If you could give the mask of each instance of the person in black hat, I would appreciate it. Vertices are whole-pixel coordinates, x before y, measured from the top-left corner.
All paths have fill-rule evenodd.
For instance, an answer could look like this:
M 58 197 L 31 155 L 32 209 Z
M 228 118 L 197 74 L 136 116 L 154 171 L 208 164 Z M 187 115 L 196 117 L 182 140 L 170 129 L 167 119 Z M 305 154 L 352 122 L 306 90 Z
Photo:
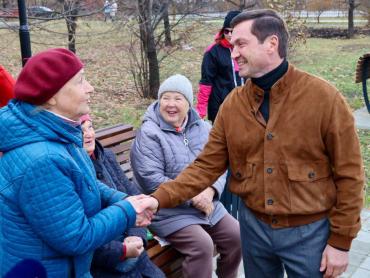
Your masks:
M 213 122 L 215 119 L 220 106 L 231 90 L 238 86 L 243 85 L 244 81 L 239 75 L 239 70 L 238 65 L 231 57 L 232 46 L 230 42 L 232 31 L 230 24 L 233 18 L 238 15 L 241 11 L 229 11 L 224 20 L 223 26 L 220 31 L 216 34 L 214 43 L 207 47 L 203 58 L 201 72 L 201 79 L 199 85 L 196 109 L 202 119 L 207 115 L 207 109 L 208 111 L 208 119 Z

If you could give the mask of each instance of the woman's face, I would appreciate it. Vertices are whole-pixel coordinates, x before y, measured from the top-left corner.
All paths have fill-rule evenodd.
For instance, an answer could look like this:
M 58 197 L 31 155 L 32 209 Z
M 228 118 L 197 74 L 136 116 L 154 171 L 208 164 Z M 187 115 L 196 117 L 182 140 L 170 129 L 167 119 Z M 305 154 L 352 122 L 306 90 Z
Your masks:
M 188 102 L 185 97 L 181 94 L 176 92 L 166 92 L 162 94 L 159 102 L 160 106 L 160 113 L 164 120 L 168 123 L 174 127 L 180 127 L 183 123 L 189 110 L 190 106 Z
M 88 114 L 90 110 L 89 107 L 90 94 L 94 91 L 94 89 L 85 78 L 84 74 L 84 70 L 82 69 L 63 86 L 51 99 L 47 101 L 50 111 L 54 112 L 58 114 L 73 120 L 78 121 L 81 116 L 85 114 Z
M 225 39 L 230 42 L 232 34 L 232 30 L 234 29 L 231 28 L 224 28 L 223 30 L 223 34 Z
M 82 124 L 83 138 L 83 146 L 90 156 L 94 151 L 95 149 L 95 132 L 91 121 L 87 120 Z

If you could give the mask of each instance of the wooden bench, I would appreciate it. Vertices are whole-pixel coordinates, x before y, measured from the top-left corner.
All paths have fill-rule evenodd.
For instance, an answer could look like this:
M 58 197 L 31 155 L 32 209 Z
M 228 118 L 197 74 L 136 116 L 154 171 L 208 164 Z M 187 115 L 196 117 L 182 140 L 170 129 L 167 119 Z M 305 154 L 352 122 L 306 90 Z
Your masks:
M 126 124 L 119 124 L 117 125 L 97 130 L 96 133 L 96 137 L 105 148 L 109 148 L 115 153 L 117 161 L 129 179 L 132 179 L 133 175 L 132 169 L 130 163 L 130 152 L 132 141 L 135 137 L 136 133 L 132 125 Z M 156 240 L 149 240 L 147 248 L 147 252 L 152 261 L 165 273 L 167 277 L 173 278 L 182 277 L 182 266 L 183 256 L 176 250 L 170 246 L 161 247 Z

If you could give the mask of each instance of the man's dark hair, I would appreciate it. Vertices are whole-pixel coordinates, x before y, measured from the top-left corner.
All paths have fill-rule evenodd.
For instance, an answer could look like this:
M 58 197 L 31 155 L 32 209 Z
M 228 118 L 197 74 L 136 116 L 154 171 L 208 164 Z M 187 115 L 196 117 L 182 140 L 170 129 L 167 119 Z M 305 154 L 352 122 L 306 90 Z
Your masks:
M 245 11 L 236 16 L 231 22 L 231 27 L 233 28 L 240 23 L 249 20 L 253 20 L 251 27 L 251 33 L 256 36 L 259 42 L 263 43 L 268 36 L 275 35 L 279 38 L 279 46 L 278 50 L 280 58 L 286 58 L 287 54 L 288 43 L 289 35 L 286 25 L 284 21 L 274 10 L 266 9 L 259 9 L 257 10 Z

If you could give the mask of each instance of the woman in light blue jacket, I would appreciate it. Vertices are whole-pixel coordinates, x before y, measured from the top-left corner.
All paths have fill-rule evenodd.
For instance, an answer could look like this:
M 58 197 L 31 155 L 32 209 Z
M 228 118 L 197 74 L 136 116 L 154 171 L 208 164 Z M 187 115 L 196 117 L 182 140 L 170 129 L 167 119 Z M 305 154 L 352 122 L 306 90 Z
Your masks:
M 79 118 L 90 111 L 88 104 L 90 95 L 94 88 L 85 80 L 81 61 L 71 52 L 65 49 L 49 49 L 30 58 L 21 72 L 15 85 L 15 99 L 0 110 L 0 152 L 4 152 L 0 160 L 0 276 L 3 277 L 13 267 L 22 260 L 31 258 L 40 262 L 45 268 L 49 278 L 74 277 L 91 277 L 89 271 L 94 249 L 121 235 L 136 223 L 142 225 L 149 224 L 150 213 L 140 213 L 149 205 L 146 198 L 129 197 L 125 194 L 109 188 L 97 180 L 91 161 L 84 149 Z
M 187 165 L 191 163 L 202 150 L 208 139 L 211 125 L 201 119 L 192 107 L 193 97 L 192 85 L 188 79 L 181 75 L 173 75 L 161 84 L 158 94 L 158 101 L 149 106 L 144 117 L 143 123 L 138 132 L 131 151 L 131 162 L 135 178 L 144 193 L 149 194 L 156 190 L 160 184 L 176 177 Z M 219 200 L 225 186 L 225 174 L 215 182 L 213 186 L 207 189 L 194 198 L 175 208 L 159 210 L 150 227 L 154 233 L 170 242 L 172 246 L 186 256 L 182 268 L 184 277 L 202 277 L 206 278 L 212 276 L 212 257 L 215 244 L 220 256 L 218 263 L 217 273 L 219 277 L 236 277 L 241 256 L 239 226 L 237 221 L 229 215 Z

